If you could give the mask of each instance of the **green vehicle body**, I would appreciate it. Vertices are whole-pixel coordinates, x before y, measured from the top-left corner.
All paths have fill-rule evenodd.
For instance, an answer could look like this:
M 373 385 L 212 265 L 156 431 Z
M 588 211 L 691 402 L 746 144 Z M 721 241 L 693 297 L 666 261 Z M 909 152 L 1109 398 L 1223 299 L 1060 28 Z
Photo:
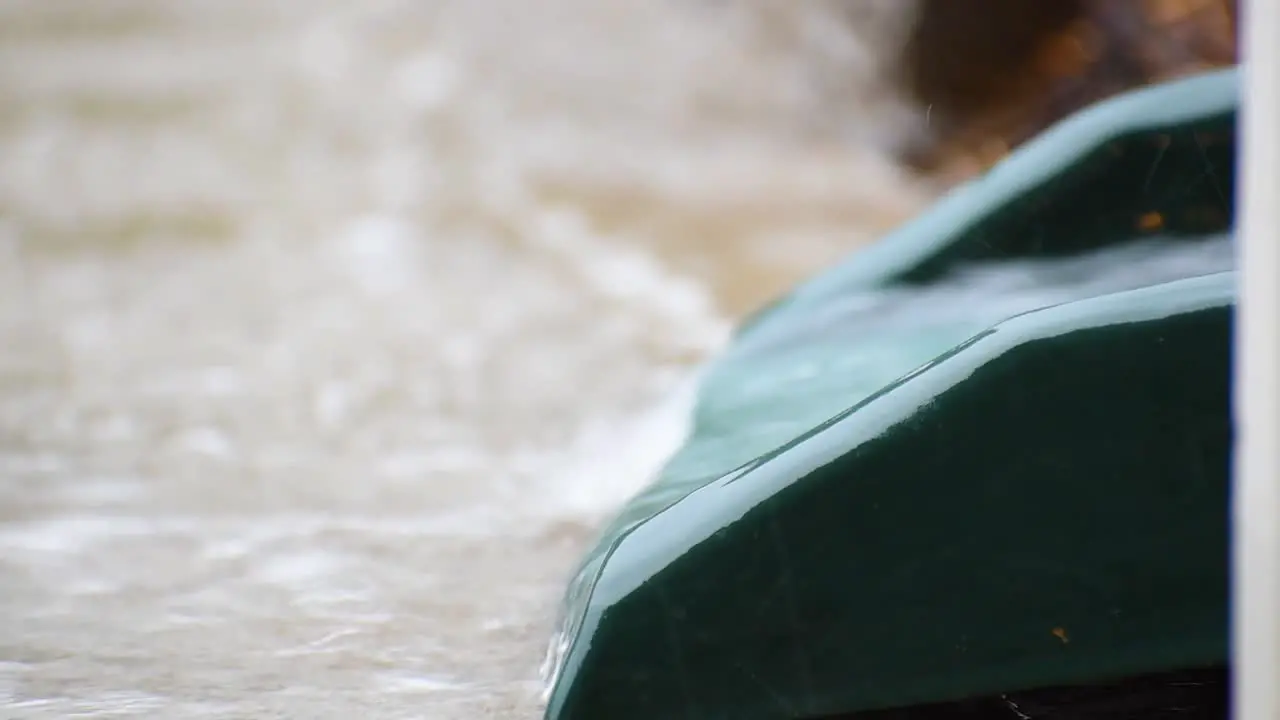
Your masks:
M 896 232 L 807 283 L 744 323 L 728 350 L 701 377 L 691 435 L 658 477 L 607 526 L 566 590 L 561 625 L 549 656 L 547 720 L 801 720 L 924 706 L 1070 686 L 1089 686 L 1160 674 L 1226 668 L 1228 653 L 1228 500 L 1232 440 L 1230 338 L 1236 286 L 1230 258 L 1238 73 L 1233 68 L 1130 93 L 1071 117 Z M 1037 291 L 1008 303 L 956 303 L 957 273 L 1011 263 L 1037 268 Z M 1103 272 L 1174 245 L 1219 248 L 1202 263 L 1133 273 Z

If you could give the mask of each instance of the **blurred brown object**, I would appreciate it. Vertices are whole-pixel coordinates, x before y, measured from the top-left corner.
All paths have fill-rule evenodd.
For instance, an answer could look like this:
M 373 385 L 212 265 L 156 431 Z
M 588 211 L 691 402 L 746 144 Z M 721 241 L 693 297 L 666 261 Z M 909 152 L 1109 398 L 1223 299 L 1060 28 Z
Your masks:
M 1143 85 L 1237 62 L 1236 24 L 1237 0 L 921 0 L 916 25 L 902 51 L 900 82 L 927 116 L 927 135 L 904 151 L 904 161 L 918 169 L 957 180 L 985 168 L 1009 151 L 1063 117 L 1098 100 Z

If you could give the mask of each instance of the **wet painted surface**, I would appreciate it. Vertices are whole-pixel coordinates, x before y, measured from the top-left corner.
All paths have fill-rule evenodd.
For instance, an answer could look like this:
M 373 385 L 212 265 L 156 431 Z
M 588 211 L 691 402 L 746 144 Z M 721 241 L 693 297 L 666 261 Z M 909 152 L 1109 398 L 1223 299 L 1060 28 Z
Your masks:
M 550 655 L 567 670 L 559 692 L 563 717 L 604 712 L 600 686 L 623 683 L 623 664 L 635 675 L 634 699 L 644 695 L 648 712 L 682 712 L 672 678 L 683 673 L 671 662 L 629 660 L 615 668 L 595 657 L 629 652 L 621 647 L 599 648 L 602 632 L 614 641 L 636 630 L 627 626 L 645 613 L 661 614 L 669 599 L 650 587 L 668 564 L 688 568 L 707 533 L 729 532 L 733 517 L 699 528 L 691 517 L 720 517 L 715 493 L 696 503 L 694 498 L 740 474 L 788 442 L 878 393 L 882 387 L 999 321 L 1027 310 L 1234 267 L 1231 243 L 1225 233 L 1231 226 L 1230 184 L 1234 149 L 1235 75 L 1227 71 L 1140 92 L 1074 118 L 881 242 L 804 285 L 745 325 L 725 354 L 707 368 L 701 384 L 692 435 L 653 485 L 631 501 L 606 530 L 567 592 L 564 633 Z M 729 604 L 757 594 L 755 588 L 706 580 L 703 592 L 719 586 Z M 602 600 L 599 587 L 611 574 L 629 588 Z M 718 632 L 681 623 L 686 632 L 715 647 Z M 687 518 L 682 530 L 659 531 L 673 514 Z M 784 711 L 755 697 L 765 718 Z M 644 561 L 626 562 L 615 559 L 624 546 Z M 1036 452 L 1053 457 L 1053 442 L 1043 438 Z M 894 476 L 897 483 L 921 481 L 910 474 Z M 788 515 L 787 522 L 808 525 L 808 518 Z M 628 612 L 610 609 L 626 597 Z M 753 652 L 742 646 L 720 658 Z M 1092 403 L 1105 404 L 1101 385 Z M 736 615 L 726 623 L 752 624 Z M 823 713 L 852 708 L 821 706 Z M 1054 414 L 1053 406 L 1029 412 Z M 808 483 L 800 473 L 789 482 Z M 610 690 L 621 704 L 625 693 Z M 705 647 L 704 659 L 718 657 Z M 655 549 L 641 548 L 647 537 Z M 672 643 L 696 642 L 682 636 Z
M 786 720 L 937 702 L 1226 663 L 1227 654 L 1228 484 L 1231 445 L 1230 344 L 1235 275 L 1229 272 L 1070 303 L 1016 317 L 974 337 L 782 447 L 698 489 L 628 530 L 613 543 L 591 587 L 591 597 L 547 715 L 554 718 L 730 717 Z

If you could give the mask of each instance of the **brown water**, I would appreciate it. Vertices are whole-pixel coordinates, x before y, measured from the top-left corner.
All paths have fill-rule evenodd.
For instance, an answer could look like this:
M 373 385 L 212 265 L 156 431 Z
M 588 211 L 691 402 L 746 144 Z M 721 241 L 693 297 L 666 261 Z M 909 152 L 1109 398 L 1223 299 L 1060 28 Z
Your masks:
M 853 20 L 833 2 L 591 0 L 386 2 L 227 0 L 0 0 L 0 718 L 536 718 L 539 668 L 562 582 L 598 522 L 647 478 L 684 431 L 680 389 L 693 365 L 723 344 L 732 318 L 913 212 L 925 197 L 872 149 L 903 122 L 891 98 L 873 84 L 871 52 L 898 37 L 900 2 L 866 2 Z

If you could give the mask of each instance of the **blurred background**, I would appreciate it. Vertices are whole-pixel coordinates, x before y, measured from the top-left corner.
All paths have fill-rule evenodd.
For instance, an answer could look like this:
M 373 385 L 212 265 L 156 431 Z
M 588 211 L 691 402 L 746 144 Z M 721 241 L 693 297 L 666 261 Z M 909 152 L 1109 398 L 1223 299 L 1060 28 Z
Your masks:
M 537 718 L 538 668 L 563 582 L 600 521 L 650 476 L 681 439 L 693 368 L 723 345 L 736 318 L 902 221 L 1067 112 L 1125 88 L 1234 60 L 1233 8 L 1218 0 L 1136 0 L 1131 3 L 908 0 L 364 0 L 0 0 L 0 716 L 7 718 L 120 717 Z

